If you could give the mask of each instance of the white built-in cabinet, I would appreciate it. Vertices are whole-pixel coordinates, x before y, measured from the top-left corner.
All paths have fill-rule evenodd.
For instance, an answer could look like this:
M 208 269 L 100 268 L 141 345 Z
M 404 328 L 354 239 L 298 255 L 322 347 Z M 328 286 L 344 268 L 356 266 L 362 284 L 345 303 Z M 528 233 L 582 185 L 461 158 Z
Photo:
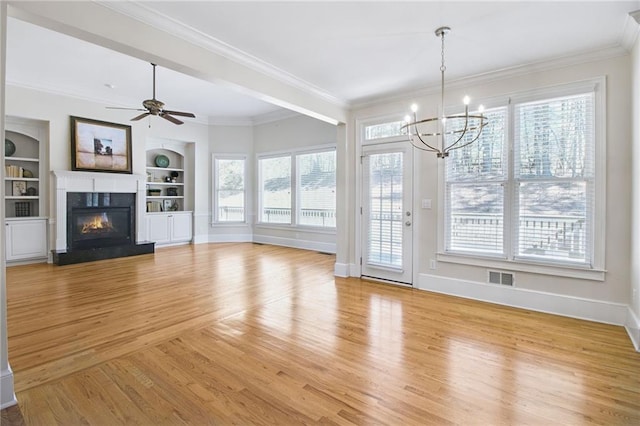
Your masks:
M 48 123 L 43 121 L 12 117 L 6 117 L 5 122 L 4 198 L 6 245 L 6 261 L 39 261 L 46 260 L 48 253 L 48 220 L 46 213 L 48 181 L 46 170 L 48 139 Z M 15 148 L 15 152 L 7 152 L 7 145 Z
M 47 248 L 47 220 L 43 218 L 26 219 L 6 218 L 6 261 L 20 261 L 40 259 L 45 259 L 48 253 Z
M 191 241 L 192 237 L 192 213 L 188 211 L 186 212 L 158 213 L 147 213 L 147 233 L 149 240 L 155 242 L 157 245 L 182 243 Z
M 193 239 L 193 222 L 191 205 L 193 201 L 193 149 L 192 144 L 176 141 L 154 139 L 147 142 L 146 157 L 147 186 L 146 197 L 146 219 L 148 239 L 157 245 L 187 243 Z

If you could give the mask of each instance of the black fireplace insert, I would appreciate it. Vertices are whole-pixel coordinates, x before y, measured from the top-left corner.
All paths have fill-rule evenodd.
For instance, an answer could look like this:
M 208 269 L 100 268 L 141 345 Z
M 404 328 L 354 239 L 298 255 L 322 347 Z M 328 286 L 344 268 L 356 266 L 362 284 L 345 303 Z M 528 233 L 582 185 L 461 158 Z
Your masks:
M 135 194 L 127 193 L 67 193 L 67 241 L 68 249 L 88 249 L 128 245 L 135 244 Z

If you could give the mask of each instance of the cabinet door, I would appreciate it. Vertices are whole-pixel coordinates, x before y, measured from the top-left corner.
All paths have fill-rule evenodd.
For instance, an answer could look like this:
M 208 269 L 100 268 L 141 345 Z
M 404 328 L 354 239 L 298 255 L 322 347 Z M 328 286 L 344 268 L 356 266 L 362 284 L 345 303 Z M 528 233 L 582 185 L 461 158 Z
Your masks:
M 192 236 L 192 222 L 190 214 L 172 214 L 172 233 L 171 237 L 172 241 L 187 241 L 191 240 Z
M 160 215 L 147 215 L 147 231 L 148 239 L 158 244 L 166 243 L 170 241 L 171 234 L 170 231 L 170 218 L 166 215 L 162 214 Z
M 25 220 L 23 221 L 14 221 L 6 222 L 6 261 L 43 258 L 47 256 L 47 229 L 46 220 Z

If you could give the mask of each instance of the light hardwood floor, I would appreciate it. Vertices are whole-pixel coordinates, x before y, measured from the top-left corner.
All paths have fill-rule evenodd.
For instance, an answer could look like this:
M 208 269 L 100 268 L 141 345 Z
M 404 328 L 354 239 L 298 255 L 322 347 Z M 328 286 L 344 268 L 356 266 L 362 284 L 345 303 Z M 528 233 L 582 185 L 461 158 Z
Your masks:
M 19 404 L 26 425 L 207 424 L 340 424 L 422 425 L 427 424 L 640 424 L 640 353 L 635 352 L 623 328 L 504 307 L 355 279 L 333 278 L 334 256 L 301 250 L 254 244 L 212 244 L 159 249 L 156 254 L 67 266 L 39 265 L 11 267 L 7 271 L 9 353 Z M 3 415 L 3 425 L 17 421 L 13 415 Z

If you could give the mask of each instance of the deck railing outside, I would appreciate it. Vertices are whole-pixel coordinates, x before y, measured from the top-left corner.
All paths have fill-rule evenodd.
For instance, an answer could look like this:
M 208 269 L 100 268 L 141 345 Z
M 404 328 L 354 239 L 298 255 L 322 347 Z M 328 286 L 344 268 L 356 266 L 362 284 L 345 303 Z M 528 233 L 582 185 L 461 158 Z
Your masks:
M 561 259 L 584 258 L 586 250 L 585 217 L 564 216 L 527 215 L 519 217 L 519 231 L 520 246 L 517 254 L 526 255 L 551 257 Z M 451 226 L 450 249 L 467 249 L 491 252 L 497 250 L 502 246 L 503 230 L 503 220 L 501 215 L 485 214 L 452 214 L 451 219 Z

